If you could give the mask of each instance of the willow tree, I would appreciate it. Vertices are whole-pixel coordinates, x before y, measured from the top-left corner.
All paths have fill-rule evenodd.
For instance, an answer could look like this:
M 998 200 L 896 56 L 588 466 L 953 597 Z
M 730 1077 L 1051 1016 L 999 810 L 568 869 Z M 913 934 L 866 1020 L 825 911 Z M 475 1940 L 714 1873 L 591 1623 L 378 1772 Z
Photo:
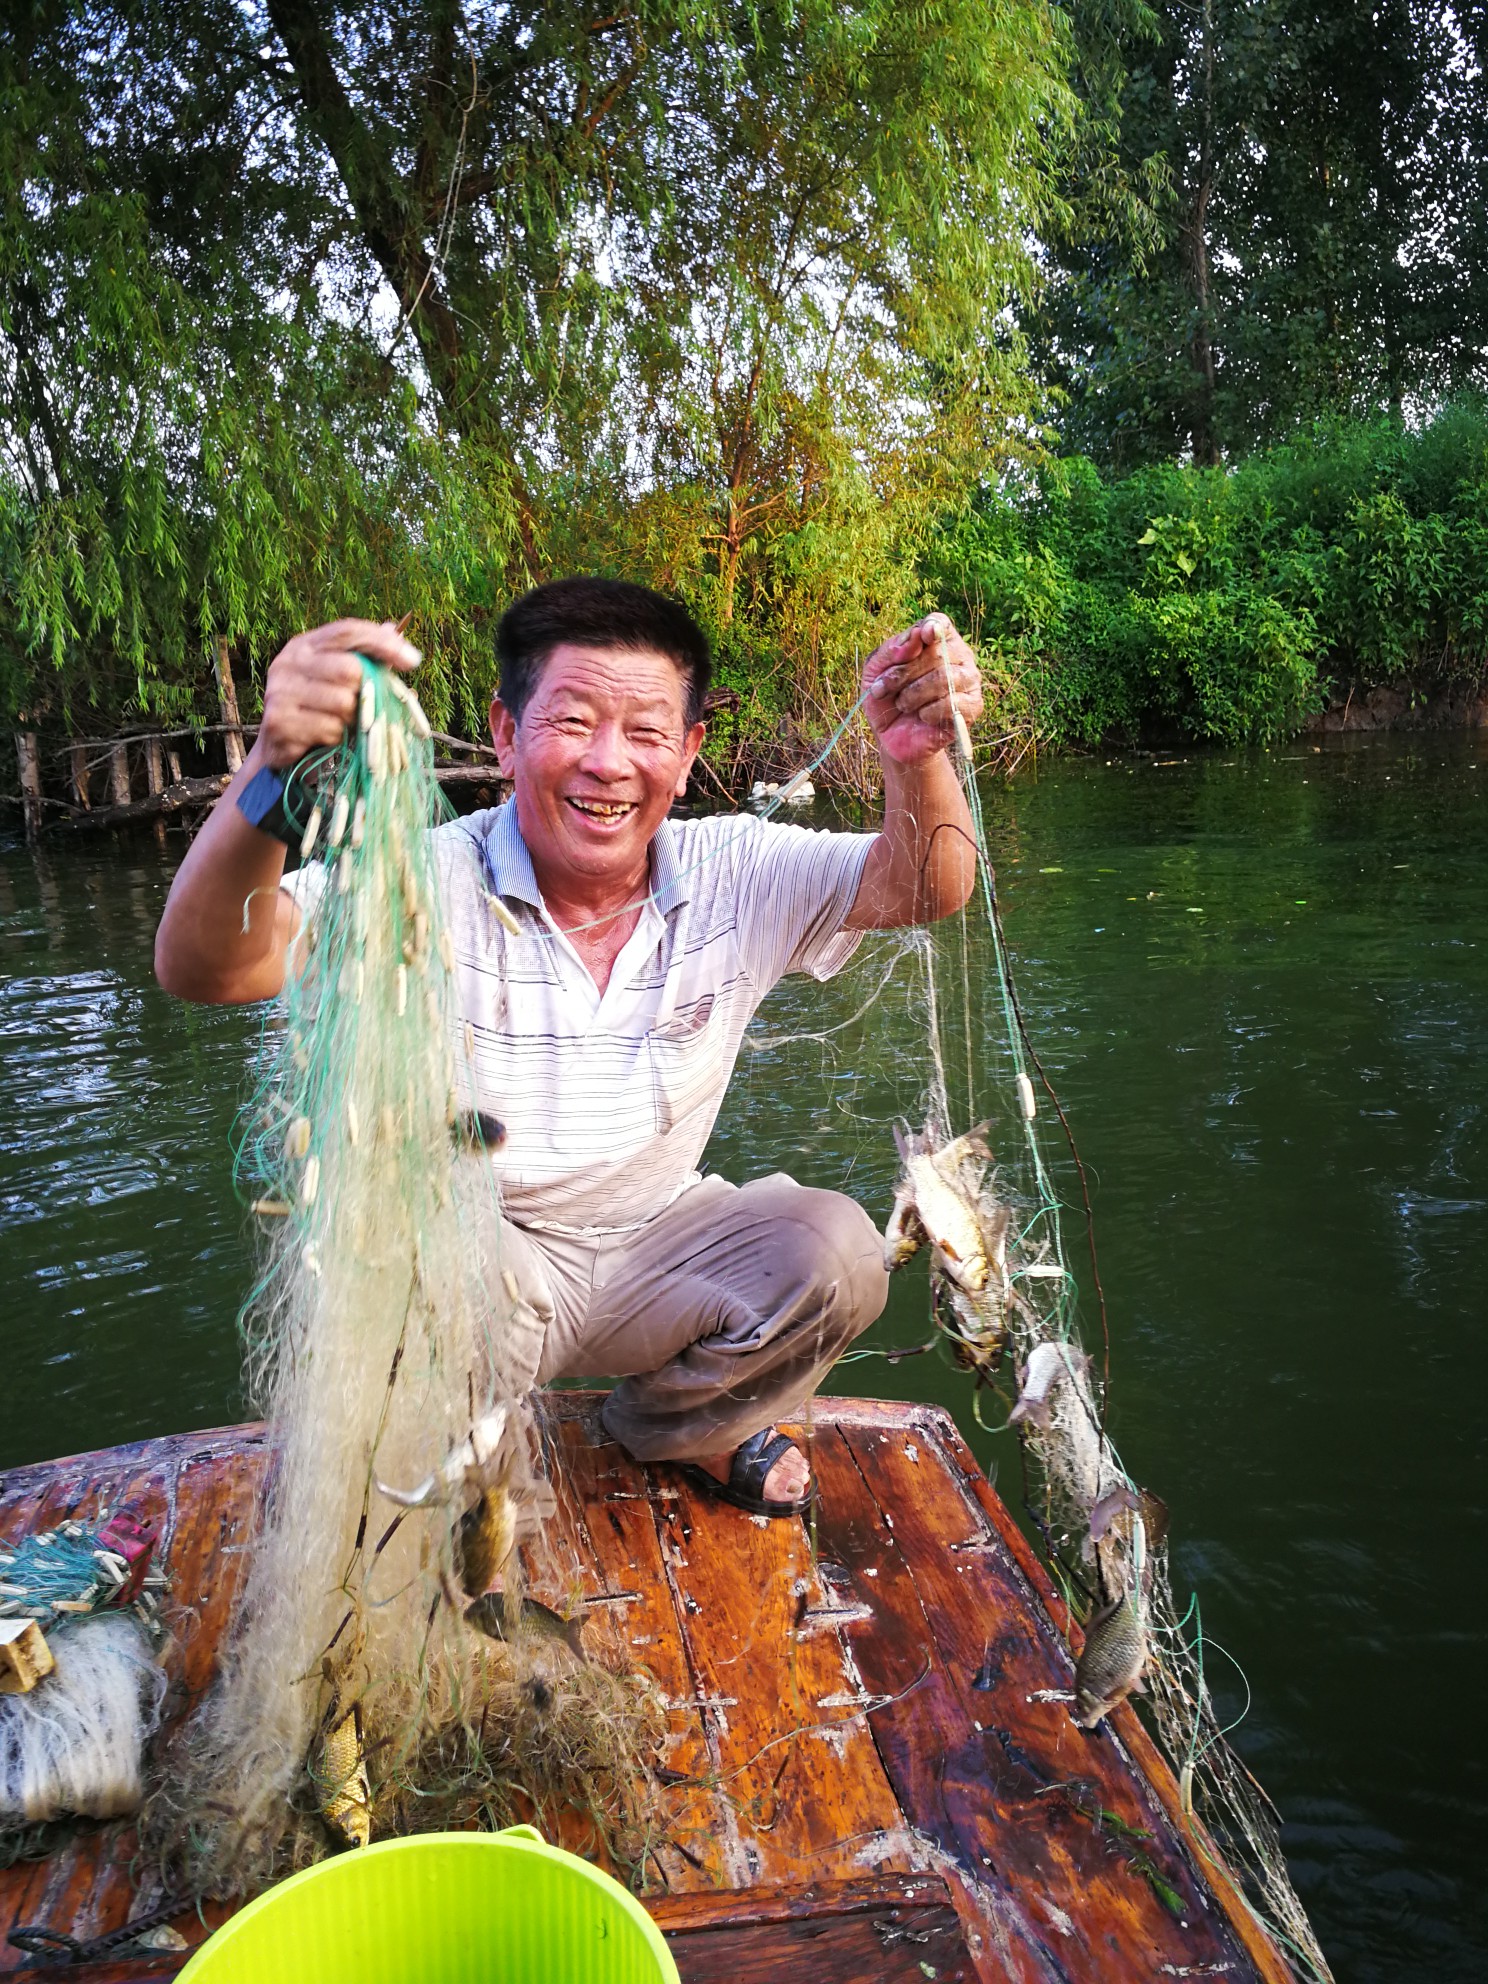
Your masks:
M 340 10 L 316 0 L 186 0 L 167 11 L 138 0 L 55 0 L 0 28 L 6 127 L 0 143 L 6 474 L 0 548 L 15 609 L 6 633 L 8 694 L 186 701 L 204 641 L 225 632 L 256 663 L 295 619 L 344 607 L 413 606 L 445 677 L 434 691 L 475 712 L 484 617 L 519 583 L 581 562 L 656 577 L 688 594 L 750 665 L 840 652 L 912 598 L 912 551 L 926 515 L 1025 434 L 1031 394 L 1007 306 L 1032 285 L 1031 242 L 1048 209 L 1051 161 L 1070 136 L 1062 22 L 1041 0 L 931 0 L 917 9 L 871 0 L 848 13 L 826 0 L 638 0 L 614 13 L 540 0 L 481 6 L 431 0 Z

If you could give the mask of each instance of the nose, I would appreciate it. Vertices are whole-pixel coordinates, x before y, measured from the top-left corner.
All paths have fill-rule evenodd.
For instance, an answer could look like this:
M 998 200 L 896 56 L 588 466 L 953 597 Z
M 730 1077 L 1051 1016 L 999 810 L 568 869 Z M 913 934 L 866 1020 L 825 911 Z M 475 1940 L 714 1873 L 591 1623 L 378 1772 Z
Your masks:
M 580 763 L 586 773 L 600 780 L 619 780 L 630 770 L 630 760 L 622 727 L 618 721 L 608 720 L 596 724 L 588 736 Z

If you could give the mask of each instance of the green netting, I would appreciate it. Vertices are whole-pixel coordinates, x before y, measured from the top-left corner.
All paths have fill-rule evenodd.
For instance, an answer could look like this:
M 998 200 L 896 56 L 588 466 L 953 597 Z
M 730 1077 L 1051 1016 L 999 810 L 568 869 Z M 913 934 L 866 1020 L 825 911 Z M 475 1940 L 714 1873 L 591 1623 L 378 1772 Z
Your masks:
M 1196 1600 L 1181 1617 L 1170 1586 L 1164 1509 L 1129 1477 L 1105 1428 L 1109 1347 L 1095 1365 L 1080 1345 L 1076 1281 L 1066 1249 L 1061 1199 L 1044 1150 L 1044 1123 L 1051 1113 L 1067 1129 L 1025 1029 L 1003 932 L 979 791 L 965 754 L 963 786 L 974 827 L 980 894 L 962 917 L 928 935 L 922 952 L 931 1064 L 924 1100 L 929 1143 L 939 1147 L 977 1122 L 994 1161 L 963 1175 L 984 1229 L 995 1237 L 987 1288 L 971 1303 L 940 1261 L 931 1270 L 933 1314 L 958 1360 L 977 1373 L 973 1407 L 980 1421 L 990 1379 L 1008 1354 L 1021 1403 L 1014 1414 L 1024 1458 L 1025 1502 L 1056 1580 L 1088 1628 L 1097 1609 L 1126 1602 L 1146 1642 L 1143 1713 L 1174 1771 L 1194 1853 L 1211 1874 L 1232 1877 L 1259 1918 L 1307 1974 L 1324 1981 L 1331 1974 L 1288 1876 L 1274 1807 L 1227 1742 L 1206 1683 Z M 1077 1697 L 1071 1713 L 1084 1714 L 1089 1700 Z M 991 974 L 976 969 L 990 955 Z
M 520 1601 L 520 1544 L 533 1538 L 553 1498 L 539 1476 L 537 1435 L 507 1365 L 516 1290 L 502 1270 L 498 1188 L 471 1105 L 470 1040 L 456 1009 L 453 951 L 441 916 L 431 739 L 417 701 L 390 671 L 365 664 L 359 722 L 343 746 L 297 768 L 285 809 L 302 829 L 302 920 L 282 1005 L 264 1030 L 260 1084 L 243 1118 L 238 1175 L 264 1238 L 265 1266 L 243 1316 L 250 1384 L 270 1426 L 270 1472 L 216 1689 L 188 1726 L 151 1804 L 149 1833 L 192 1891 L 243 1891 L 290 1863 L 374 1828 L 434 1825 L 469 1809 L 532 1759 L 506 1759 L 522 1638 L 500 1647 L 463 1617 L 470 1598 L 501 1572 L 514 1618 Z M 610 1675 L 549 1689 L 548 1750 L 564 1754 L 565 1703 L 585 1731 L 609 1717 L 604 1749 L 613 1764 L 646 1714 Z

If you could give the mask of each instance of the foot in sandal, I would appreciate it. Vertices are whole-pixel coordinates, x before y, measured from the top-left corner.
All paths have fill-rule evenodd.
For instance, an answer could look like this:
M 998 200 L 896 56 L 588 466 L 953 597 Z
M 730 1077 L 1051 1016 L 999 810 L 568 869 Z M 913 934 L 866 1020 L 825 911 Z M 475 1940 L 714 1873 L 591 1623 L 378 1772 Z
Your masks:
M 728 1501 L 755 1514 L 782 1517 L 803 1513 L 811 1504 L 811 1477 L 806 1457 L 791 1438 L 769 1426 L 742 1443 L 733 1453 L 700 1457 L 694 1462 L 680 1464 L 684 1473 L 694 1480 L 701 1480 Z

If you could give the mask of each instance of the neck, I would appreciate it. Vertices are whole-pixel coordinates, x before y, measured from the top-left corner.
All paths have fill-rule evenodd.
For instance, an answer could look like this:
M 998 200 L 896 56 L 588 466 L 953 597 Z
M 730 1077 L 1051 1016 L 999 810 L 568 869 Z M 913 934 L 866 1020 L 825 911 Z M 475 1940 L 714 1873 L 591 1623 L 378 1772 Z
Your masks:
M 596 926 L 594 935 L 617 926 L 629 911 L 632 924 L 650 889 L 649 854 L 633 873 L 618 881 L 615 877 L 589 878 L 565 872 L 554 874 L 534 862 L 534 876 L 550 916 L 560 929 L 568 930 L 576 926 Z

